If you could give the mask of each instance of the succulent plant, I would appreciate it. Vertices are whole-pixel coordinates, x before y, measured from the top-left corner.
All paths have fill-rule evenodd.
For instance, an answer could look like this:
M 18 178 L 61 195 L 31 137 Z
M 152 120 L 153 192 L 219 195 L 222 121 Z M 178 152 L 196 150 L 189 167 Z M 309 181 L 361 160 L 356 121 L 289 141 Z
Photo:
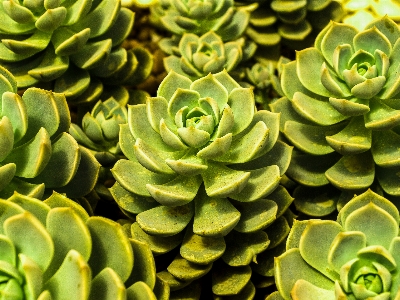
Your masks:
M 388 0 L 378 0 L 374 1 L 370 0 L 342 0 L 343 7 L 345 12 L 343 19 L 343 23 L 350 24 L 357 28 L 357 29 L 362 30 L 367 25 L 375 19 L 380 18 L 386 15 L 398 23 L 400 22 L 400 5 L 398 1 Z
M 0 72 L 1 117 L 0 124 L 0 197 L 6 197 L 11 196 L 15 190 L 25 194 L 41 197 L 46 189 L 66 193 L 71 197 L 77 197 L 84 196 L 92 190 L 97 180 L 99 164 L 89 151 L 79 146 L 75 139 L 67 133 L 70 125 L 70 116 L 65 97 L 61 94 L 36 88 L 28 88 L 21 97 L 17 93 L 17 84 L 11 73 L 1 67 Z
M 259 62 L 254 63 L 251 67 L 246 67 L 245 72 L 246 76 L 242 85 L 248 85 L 253 86 L 254 90 L 255 98 L 255 102 L 263 109 L 269 109 L 270 102 L 284 95 L 281 87 L 280 80 L 280 76 L 282 69 L 282 65 L 290 61 L 290 60 L 282 56 L 281 56 L 278 62 L 270 60 L 262 60 Z
M 228 41 L 235 40 L 240 37 L 246 28 L 249 20 L 249 12 L 234 7 L 234 0 L 212 0 L 208 1 L 198 0 L 161 0 L 150 7 L 151 13 L 151 17 L 153 24 L 157 25 L 176 35 L 181 36 L 185 33 L 193 33 L 197 35 L 202 35 L 212 30 L 221 37 L 223 41 Z
M 303 48 L 311 45 L 313 39 L 319 31 L 323 29 L 328 24 L 330 20 L 340 21 L 343 12 L 341 5 L 338 1 L 326 0 L 322 1 L 314 0 L 290 1 L 282 0 L 263 1 L 256 6 L 249 8 L 252 10 L 248 28 L 246 30 L 246 34 L 254 40 L 258 45 L 270 47 L 283 43 L 295 48 Z M 251 2 L 255 1 L 246 1 L 246 3 Z
M 87 102 L 96 100 L 95 95 L 99 95 L 103 88 L 102 80 L 107 79 L 106 84 L 118 84 L 135 85 L 147 77 L 151 69 L 151 57 L 147 50 L 140 48 L 127 51 L 119 46 L 130 32 L 134 21 L 134 13 L 126 8 L 121 8 L 120 0 L 90 1 L 85 0 L 75 1 L 45 1 L 33 2 L 9 0 L 3 1 L 0 7 L 0 17 L 2 21 L 0 27 L 2 41 L 0 45 L 0 62 L 10 70 L 17 78 L 18 87 L 23 88 L 38 85 L 42 82 L 54 82 L 53 90 L 65 94 L 68 100 L 75 98 L 75 102 Z
M 281 85 L 286 96 L 270 105 L 273 112 L 282 112 L 281 129 L 284 135 L 296 148 L 287 175 L 304 186 L 324 188 L 328 183 L 345 192 L 362 191 L 370 187 L 376 179 L 387 194 L 396 196 L 400 194 L 398 173 L 399 167 L 398 158 L 400 154 L 397 146 L 400 141 L 399 131 L 400 113 L 397 101 L 400 90 L 399 69 L 400 31 L 399 26 L 387 16 L 371 23 L 362 32 L 350 25 L 331 22 L 316 39 L 315 46 L 297 52 L 296 60 L 283 66 Z
M 98 299 L 122 300 L 137 299 L 157 299 L 153 291 L 156 282 L 155 263 L 152 253 L 146 244 L 128 238 L 120 224 L 102 217 L 90 217 L 83 208 L 71 200 L 60 194 L 54 193 L 44 201 L 16 193 L 6 200 L 0 200 L 0 239 L 1 251 L 0 262 L 1 282 L 0 289 L 3 299 L 69 299 L 73 300 Z
M 290 161 L 291 148 L 277 140 L 279 132 L 279 115 L 266 111 L 255 111 L 254 94 L 250 88 L 243 88 L 224 71 L 216 74 L 211 74 L 194 81 L 171 71 L 161 84 L 156 97 L 148 98 L 147 103 L 128 107 L 128 124 L 121 125 L 120 146 L 127 159 L 120 159 L 111 170 L 117 182 L 110 190 L 121 209 L 136 221 L 131 227 L 132 238 L 147 241 L 155 254 L 167 253 L 180 244 L 180 255 L 164 275 L 169 279 L 180 278 L 174 289 L 183 288 L 182 280 L 186 285 L 210 271 L 214 261 L 221 257 L 231 267 L 245 266 L 248 284 L 249 265 L 256 256 L 268 248 L 270 241 L 266 232 L 276 219 L 281 220 L 283 214 L 293 200 L 279 182 Z M 277 239 L 283 240 L 284 231 L 276 230 Z M 264 216 L 258 219 L 255 214 Z
M 179 45 L 176 44 L 177 38 L 166 38 L 160 41 L 160 46 L 162 50 L 171 55 L 164 58 L 164 64 L 167 72 L 172 70 L 179 74 L 183 75 L 192 80 L 195 80 L 205 76 L 209 73 L 217 74 L 225 69 L 228 73 L 235 70 L 239 63 L 247 61 L 256 52 L 256 46 L 254 42 L 249 42 L 242 38 L 237 40 L 224 43 L 219 35 L 212 31 L 204 34 L 200 37 L 194 34 L 186 33 L 179 39 Z
M 104 101 L 99 100 L 93 108 L 91 112 L 87 112 L 82 119 L 82 127 L 72 123 L 69 132 L 77 141 L 80 144 L 94 151 L 94 154 L 98 161 L 104 166 L 116 161 L 118 158 L 118 154 L 121 154 L 121 150 L 119 146 L 119 132 L 120 124 L 125 124 L 127 121 L 127 112 L 126 105 L 121 104 L 112 97 L 111 97 Z
M 278 292 L 266 299 L 297 299 L 301 300 L 316 299 L 322 300 L 349 299 L 359 300 L 364 299 L 398 299 L 400 287 L 399 272 L 400 263 L 399 250 L 400 245 L 399 230 L 399 211 L 390 201 L 369 190 L 355 197 L 342 208 L 337 218 L 337 222 L 328 220 L 316 220 L 296 221 L 292 228 L 287 241 L 286 252 L 275 259 L 275 276 Z

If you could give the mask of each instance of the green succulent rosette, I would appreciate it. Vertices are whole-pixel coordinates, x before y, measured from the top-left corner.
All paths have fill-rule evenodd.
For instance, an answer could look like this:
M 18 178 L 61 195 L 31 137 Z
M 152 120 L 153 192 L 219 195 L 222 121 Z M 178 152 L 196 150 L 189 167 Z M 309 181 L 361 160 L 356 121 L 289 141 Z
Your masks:
M 229 74 L 236 69 L 241 62 L 245 62 L 252 57 L 256 50 L 256 44 L 253 42 L 248 42 L 243 38 L 225 43 L 224 44 L 220 36 L 212 31 L 204 34 L 200 37 L 194 34 L 186 33 L 180 38 L 178 46 L 176 43 L 176 38 L 161 40 L 159 44 L 162 50 L 170 55 L 164 58 L 164 65 L 167 72 L 172 70 L 179 74 L 183 75 L 192 80 L 195 80 L 205 76 L 209 73 L 217 74 L 225 69 Z
M 388 0 L 378 0 L 374 1 L 370 0 L 341 0 L 345 13 L 343 19 L 343 23 L 350 24 L 360 30 L 364 29 L 367 25 L 375 19 L 380 18 L 386 15 L 398 23 L 400 22 L 400 5 L 398 1 Z
M 63 93 L 70 99 L 76 102 L 85 102 L 94 101 L 101 92 L 105 83 L 109 85 L 116 84 L 136 85 L 145 79 L 150 73 L 152 66 L 151 56 L 147 50 L 140 48 L 127 51 L 119 46 L 129 34 L 134 23 L 134 13 L 130 10 L 121 6 L 120 0 L 90 1 L 86 0 L 72 1 L 22 1 L 8 0 L 2 2 L 0 6 L 0 17 L 2 21 L 0 25 L 1 42 L 0 47 L 0 63 L 5 66 L 16 76 L 18 87 L 22 88 L 37 86 L 43 82 L 51 82 L 53 91 Z
M 315 187 L 321 191 L 330 183 L 336 188 L 345 192 L 364 191 L 376 181 L 388 195 L 399 196 L 399 155 L 398 146 L 400 142 L 399 130 L 400 116 L 400 107 L 397 100 L 400 90 L 400 82 L 398 78 L 400 39 L 400 30 L 397 24 L 387 17 L 371 22 L 362 32 L 352 26 L 333 22 L 323 30 L 316 40 L 314 47 L 297 52 L 296 60 L 284 65 L 281 79 L 282 89 L 286 96 L 273 103 L 270 108 L 275 112 L 282 112 L 281 129 L 284 135 L 296 148 L 287 175 L 305 187 Z M 310 192 L 306 188 L 301 187 L 304 195 Z
M 174 260 L 166 273 L 162 273 L 165 282 L 175 282 L 173 290 L 178 290 L 209 272 L 214 262 L 221 258 L 228 268 L 244 267 L 246 274 L 242 289 L 249 281 L 251 270 L 250 263 L 270 246 L 274 237 L 281 242 L 288 232 L 288 223 L 283 215 L 293 200 L 285 189 L 279 185 L 281 177 L 289 164 L 292 148 L 278 140 L 279 130 L 279 115 L 268 111 L 256 111 L 252 88 L 243 88 L 224 71 L 216 74 L 211 74 L 194 81 L 171 71 L 159 86 L 157 97 L 148 98 L 146 104 L 128 106 L 128 123 L 120 128 L 120 146 L 127 159 L 120 159 L 111 170 L 116 181 L 110 191 L 122 211 L 136 221 L 131 226 L 132 237 L 147 242 L 156 255 L 167 253 L 180 245 L 180 256 Z M 225 292 L 230 293 L 228 275 L 224 292 L 216 291 L 215 295 L 221 295 Z M 272 230 L 274 224 L 281 224 L 282 231 Z M 271 238 L 267 231 L 271 227 Z
M 243 81 L 242 85 L 246 86 L 248 85 L 254 87 L 255 100 L 256 104 L 263 109 L 269 109 L 269 105 L 273 100 L 283 96 L 284 95 L 281 87 L 280 80 L 280 75 L 282 71 L 282 66 L 286 63 L 291 61 L 283 56 L 281 56 L 277 62 L 272 60 L 263 60 L 256 62 L 252 65 L 245 68 L 245 77 Z
M 79 146 L 75 139 L 68 132 L 71 120 L 65 97 L 61 94 L 36 88 L 28 88 L 21 97 L 17 92 L 17 84 L 13 76 L 5 68 L 0 68 L 0 93 L 1 97 L 0 124 L 0 197 L 10 197 L 15 191 L 41 198 L 46 189 L 65 193 L 71 197 L 80 197 L 89 193 L 96 183 L 99 170 L 99 164 L 93 155 L 87 150 Z
M 119 137 L 120 125 L 127 123 L 127 108 L 112 97 L 104 101 L 99 100 L 90 112 L 88 112 L 83 116 L 81 127 L 72 123 L 69 132 L 77 141 L 80 144 L 94 151 L 94 154 L 97 159 L 103 166 L 115 162 L 121 153 L 121 150 L 119 146 Z
M 156 284 L 155 262 L 150 249 L 146 244 L 128 238 L 121 225 L 103 217 L 89 216 L 83 208 L 73 201 L 60 194 L 54 193 L 43 201 L 16 193 L 6 200 L 0 199 L 0 267 L 1 279 L 0 292 L 3 299 L 39 299 L 69 299 L 73 300 L 98 299 L 122 300 L 137 299 L 157 299 L 153 291 Z
M 150 17 L 153 24 L 167 30 L 176 35 L 181 36 L 185 33 L 193 33 L 197 35 L 202 35 L 210 31 L 213 31 L 220 36 L 223 41 L 228 41 L 235 40 L 240 37 L 245 30 L 248 24 L 250 14 L 245 10 L 237 9 L 234 5 L 234 0 L 213 0 L 209 1 L 195 0 L 161 0 L 150 7 L 151 14 Z
M 352 299 L 356 300 L 367 299 L 398 299 L 400 280 L 399 273 L 400 260 L 399 253 L 400 242 L 399 233 L 399 213 L 397 208 L 387 199 L 369 190 L 355 197 L 343 207 L 338 216 L 337 221 L 319 220 L 296 221 L 289 235 L 286 246 L 286 252 L 275 259 L 275 276 L 278 292 L 268 297 L 267 300 L 290 299 L 317 299 L 321 300 Z

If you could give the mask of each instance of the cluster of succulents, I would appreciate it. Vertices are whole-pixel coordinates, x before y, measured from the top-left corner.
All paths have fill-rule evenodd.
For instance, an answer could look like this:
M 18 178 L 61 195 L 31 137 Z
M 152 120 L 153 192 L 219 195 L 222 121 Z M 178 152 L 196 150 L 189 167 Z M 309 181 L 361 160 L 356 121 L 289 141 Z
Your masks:
M 400 298 L 399 252 L 400 140 L 400 7 L 397 0 L 304 0 L 298 1 L 276 0 L 119 0 L 37 1 L 3 0 L 0 5 L 0 299 L 147 300 L 207 299 L 326 300 L 394 300 Z
M 70 100 L 78 103 L 95 101 L 106 85 L 136 85 L 145 79 L 151 71 L 152 61 L 149 53 L 146 49 L 140 48 L 127 51 L 120 46 L 130 33 L 134 20 L 134 12 L 122 6 L 120 0 L 90 1 L 83 0 L 79 1 L 9 1 L 3 1 L 0 10 L 1 25 L 0 62 L 15 75 L 19 89 L 37 85 L 44 82 L 51 84 L 50 88 L 57 92 L 62 93 Z

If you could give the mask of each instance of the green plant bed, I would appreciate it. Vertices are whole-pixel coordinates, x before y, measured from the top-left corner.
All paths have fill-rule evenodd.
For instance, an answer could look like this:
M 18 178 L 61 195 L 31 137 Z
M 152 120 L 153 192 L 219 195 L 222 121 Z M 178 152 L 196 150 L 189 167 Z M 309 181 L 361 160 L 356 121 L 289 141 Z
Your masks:
M 9 300 L 259 300 L 398 300 L 399 282 L 400 135 L 400 10 L 397 1 L 281 0 L 76 0 L 3 0 L 0 8 L 0 299 Z

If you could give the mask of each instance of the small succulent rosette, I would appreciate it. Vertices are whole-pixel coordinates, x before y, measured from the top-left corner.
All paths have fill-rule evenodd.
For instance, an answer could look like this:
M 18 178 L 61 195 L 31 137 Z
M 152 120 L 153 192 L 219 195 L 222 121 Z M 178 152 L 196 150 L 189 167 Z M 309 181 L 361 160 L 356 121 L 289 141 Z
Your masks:
M 281 87 L 280 81 L 280 77 L 282 70 L 282 66 L 286 63 L 291 61 L 287 58 L 281 56 L 278 61 L 268 60 L 262 60 L 253 64 L 245 69 L 245 78 L 243 78 L 243 82 L 240 83 L 245 86 L 249 85 L 254 88 L 255 100 L 256 104 L 262 109 L 269 109 L 269 104 L 275 99 L 281 98 L 284 94 Z
M 128 238 L 120 224 L 102 217 L 90 217 L 83 208 L 73 201 L 60 194 L 54 193 L 43 201 L 16 193 L 6 200 L 0 200 L 0 247 L 1 251 L 0 262 L 1 281 L 0 290 L 3 299 L 35 299 L 42 300 L 46 299 L 95 300 L 101 299 L 117 300 L 142 299 L 157 300 L 153 290 L 156 285 L 155 263 L 151 251 L 147 245 Z M 157 285 L 156 290 L 163 291 L 162 286 Z
M 386 15 L 398 23 L 400 22 L 400 3 L 395 0 L 341 0 L 345 14 L 343 18 L 343 23 L 350 24 L 360 30 L 364 29 L 367 25 L 375 19 L 380 18 Z
M 130 10 L 121 6 L 120 0 L 90 1 L 85 0 L 73 1 L 41 1 L 35 2 L 10 0 L 1 2 L 0 15 L 1 20 L 0 29 L 2 36 L 0 47 L 0 62 L 10 70 L 17 78 L 18 87 L 23 88 L 38 85 L 43 82 L 53 82 L 52 91 L 64 93 L 69 101 L 73 99 L 77 102 L 88 102 L 96 100 L 95 96 L 100 94 L 104 84 L 121 84 L 134 85 L 140 83 L 150 74 L 152 62 L 151 56 L 147 50 L 139 48 L 128 51 L 119 46 L 129 34 L 134 23 L 134 13 Z
M 338 216 L 337 222 L 328 220 L 320 220 L 314 219 L 295 222 L 287 240 L 286 252 L 275 259 L 275 277 L 278 291 L 267 298 L 269 300 L 291 299 L 306 300 L 312 299 L 325 300 L 351 299 L 355 300 L 374 299 L 397 299 L 400 295 L 400 280 L 399 276 L 400 260 L 399 211 L 392 203 L 385 198 L 369 190 L 364 193 L 355 197 L 343 207 Z
M 64 193 L 71 197 L 80 197 L 89 193 L 96 183 L 100 166 L 96 159 L 87 149 L 80 147 L 76 141 L 68 132 L 71 120 L 65 97 L 61 94 L 36 88 L 28 88 L 21 97 L 17 92 L 17 82 L 10 72 L 0 66 L 0 93 L 1 97 L 0 126 L 0 197 L 10 197 L 15 191 L 40 198 L 45 192 L 45 188 L 49 191 L 54 190 Z
M 333 0 L 309 0 L 293 1 L 275 0 L 271 1 L 262 1 L 253 7 L 252 10 L 246 34 L 255 41 L 258 45 L 269 47 L 278 45 L 282 43 L 294 48 L 303 48 L 312 44 L 312 39 L 328 24 L 330 20 L 340 21 L 343 13 L 343 10 L 340 2 Z M 256 1 L 246 1 L 247 3 Z
M 108 166 L 114 164 L 117 160 L 119 155 L 122 154 L 119 145 L 119 135 L 120 125 L 127 123 L 127 106 L 120 103 L 112 97 L 110 98 L 104 101 L 99 100 L 90 112 L 88 112 L 83 116 L 81 127 L 72 123 L 69 132 L 77 141 L 81 145 L 86 147 L 93 151 L 96 158 L 101 164 L 103 166 Z
M 156 97 L 148 98 L 146 104 L 128 106 L 128 123 L 120 128 L 120 146 L 127 159 L 120 159 L 111 170 L 117 182 L 110 190 L 122 211 L 137 221 L 131 227 L 132 237 L 149 242 L 155 255 L 165 253 L 180 245 L 180 256 L 174 264 L 177 268 L 166 276 L 187 284 L 211 270 L 213 262 L 225 255 L 224 261 L 231 267 L 242 267 L 247 270 L 243 287 L 248 283 L 251 272 L 249 265 L 259 254 L 267 249 L 273 238 L 282 240 L 284 234 L 277 230 L 268 238 L 266 231 L 278 219 L 285 223 L 283 215 L 293 200 L 285 189 L 279 185 L 281 177 L 289 164 L 292 148 L 278 140 L 279 130 L 279 115 L 268 111 L 256 111 L 252 88 L 243 88 L 224 71 L 216 74 L 211 74 L 194 81 L 171 71 L 161 84 Z M 225 287 L 229 285 L 229 274 Z M 183 288 L 182 283 L 175 288 Z
M 153 24 L 167 30 L 171 33 L 176 35 L 181 36 L 185 33 L 193 33 L 197 35 L 202 35 L 212 30 L 221 37 L 224 42 L 238 39 L 244 32 L 248 24 L 250 14 L 247 10 L 237 9 L 234 5 L 234 0 L 213 0 L 209 1 L 195 0 L 161 0 L 150 7 L 151 14 L 150 17 Z
M 179 74 L 183 75 L 192 80 L 195 80 L 205 76 L 209 73 L 215 74 L 225 70 L 229 73 L 234 72 L 239 64 L 246 61 L 252 57 L 256 50 L 256 44 L 243 38 L 237 40 L 224 43 L 219 35 L 212 31 L 204 34 L 200 37 L 194 34 L 186 33 L 180 38 L 178 46 L 176 43 L 176 38 L 166 38 L 161 40 L 159 44 L 162 50 L 170 55 L 164 58 L 164 65 L 167 72 L 172 70 Z
M 271 111 L 282 113 L 281 129 L 285 137 L 295 148 L 290 167 L 286 174 L 303 186 L 304 193 L 312 193 L 306 187 L 312 187 L 327 191 L 324 187 L 330 183 L 336 188 L 345 192 L 364 191 L 376 181 L 388 195 L 396 196 L 400 195 L 399 183 L 400 139 L 400 107 L 397 100 L 400 92 L 399 72 L 400 30 L 398 25 L 386 16 L 371 23 L 362 32 L 350 25 L 333 22 L 323 30 L 316 40 L 315 47 L 305 49 L 297 52 L 296 60 L 283 66 L 281 85 L 286 96 L 271 104 Z M 331 208 L 334 201 L 330 201 Z

